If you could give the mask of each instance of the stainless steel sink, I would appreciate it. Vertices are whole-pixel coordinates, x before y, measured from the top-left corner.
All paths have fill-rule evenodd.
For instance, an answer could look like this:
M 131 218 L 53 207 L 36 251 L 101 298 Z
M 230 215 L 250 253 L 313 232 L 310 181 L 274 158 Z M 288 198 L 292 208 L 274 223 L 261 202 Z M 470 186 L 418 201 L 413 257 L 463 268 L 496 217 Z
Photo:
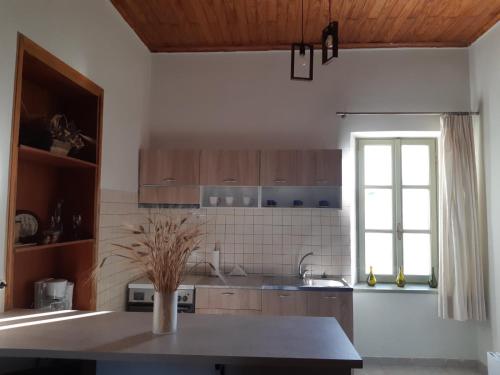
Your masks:
M 346 286 L 344 282 L 335 280 L 325 279 L 307 279 L 303 280 L 303 287 L 320 288 L 335 288 L 344 287 Z

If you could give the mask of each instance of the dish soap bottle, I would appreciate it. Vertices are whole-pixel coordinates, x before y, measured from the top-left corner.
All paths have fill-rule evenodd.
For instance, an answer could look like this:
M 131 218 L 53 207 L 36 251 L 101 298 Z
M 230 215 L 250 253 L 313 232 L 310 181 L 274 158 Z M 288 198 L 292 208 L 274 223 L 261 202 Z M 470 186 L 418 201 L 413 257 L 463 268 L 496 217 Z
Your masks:
M 373 287 L 376 285 L 377 281 L 375 276 L 373 272 L 373 268 L 374 267 L 370 266 L 370 272 L 368 276 L 367 281 L 368 286 Z
M 429 287 L 434 289 L 438 287 L 438 283 L 437 279 L 435 275 L 435 270 L 433 266 L 432 268 L 432 272 L 431 277 L 428 282 Z
M 396 280 L 396 285 L 401 288 L 403 288 L 406 284 L 406 279 L 403 271 L 403 267 L 401 266 L 399 269 L 399 271 Z

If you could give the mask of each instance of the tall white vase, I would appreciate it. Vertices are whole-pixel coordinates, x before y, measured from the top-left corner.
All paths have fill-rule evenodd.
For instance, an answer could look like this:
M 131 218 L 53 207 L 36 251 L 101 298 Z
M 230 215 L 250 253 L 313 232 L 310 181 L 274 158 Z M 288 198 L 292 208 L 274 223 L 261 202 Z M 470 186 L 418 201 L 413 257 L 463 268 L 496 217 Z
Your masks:
M 173 292 L 165 293 L 155 291 L 154 296 L 153 323 L 153 334 L 171 334 L 176 332 L 177 328 L 177 303 L 178 299 L 177 295 L 177 291 Z

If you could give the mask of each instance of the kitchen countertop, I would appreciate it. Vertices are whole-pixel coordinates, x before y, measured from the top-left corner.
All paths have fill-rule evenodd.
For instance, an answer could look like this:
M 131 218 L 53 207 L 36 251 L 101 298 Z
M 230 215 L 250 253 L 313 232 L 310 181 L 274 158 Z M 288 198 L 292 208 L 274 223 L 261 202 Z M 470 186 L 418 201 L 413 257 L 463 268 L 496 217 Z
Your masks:
M 262 276 L 258 275 L 240 276 L 224 276 L 225 283 L 217 276 L 198 275 L 190 274 L 182 279 L 179 289 L 194 288 L 203 288 L 207 287 L 214 288 L 241 288 L 252 289 L 275 290 L 300 290 L 339 291 L 352 292 L 353 288 L 347 284 L 345 285 L 331 287 L 319 286 L 305 286 L 303 281 L 295 276 Z M 145 288 L 152 287 L 150 283 L 145 279 L 141 279 L 129 284 L 129 287 L 140 287 Z M 340 280 L 340 278 L 335 278 L 335 280 Z M 313 279 L 317 281 L 322 279 Z
M 151 313 L 111 312 L 93 312 L 71 311 L 36 314 L 33 310 L 17 310 L 0 314 L 0 356 L 126 361 L 168 361 L 181 364 L 212 364 L 216 363 L 232 365 L 325 366 L 345 369 L 362 367 L 362 360 L 336 320 L 332 318 L 280 316 L 249 316 L 180 314 L 178 318 L 178 330 L 177 334 L 156 336 L 151 333 L 152 317 Z

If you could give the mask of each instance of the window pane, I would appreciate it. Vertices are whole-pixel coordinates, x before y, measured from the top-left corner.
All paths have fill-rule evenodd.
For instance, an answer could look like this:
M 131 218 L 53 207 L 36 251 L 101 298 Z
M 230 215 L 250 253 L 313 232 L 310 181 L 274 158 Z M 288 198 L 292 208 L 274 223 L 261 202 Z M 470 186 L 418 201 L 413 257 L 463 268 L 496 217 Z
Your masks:
M 403 189 L 403 230 L 430 230 L 430 193 L 429 189 Z
M 379 185 L 388 186 L 392 185 L 392 145 L 364 145 L 364 185 Z
M 414 233 L 405 233 L 403 236 L 403 248 L 404 270 L 405 274 L 410 275 L 429 275 L 431 268 L 431 241 L 430 234 Z
M 365 233 L 365 272 L 369 274 L 370 266 L 373 266 L 373 273 L 381 275 L 389 275 L 393 274 L 393 237 L 392 233 Z
M 402 159 L 402 181 L 403 185 L 429 185 L 429 157 L 430 150 L 428 145 L 402 145 L 401 153 Z
M 392 208 L 392 189 L 365 189 L 365 229 L 390 230 L 393 228 Z

